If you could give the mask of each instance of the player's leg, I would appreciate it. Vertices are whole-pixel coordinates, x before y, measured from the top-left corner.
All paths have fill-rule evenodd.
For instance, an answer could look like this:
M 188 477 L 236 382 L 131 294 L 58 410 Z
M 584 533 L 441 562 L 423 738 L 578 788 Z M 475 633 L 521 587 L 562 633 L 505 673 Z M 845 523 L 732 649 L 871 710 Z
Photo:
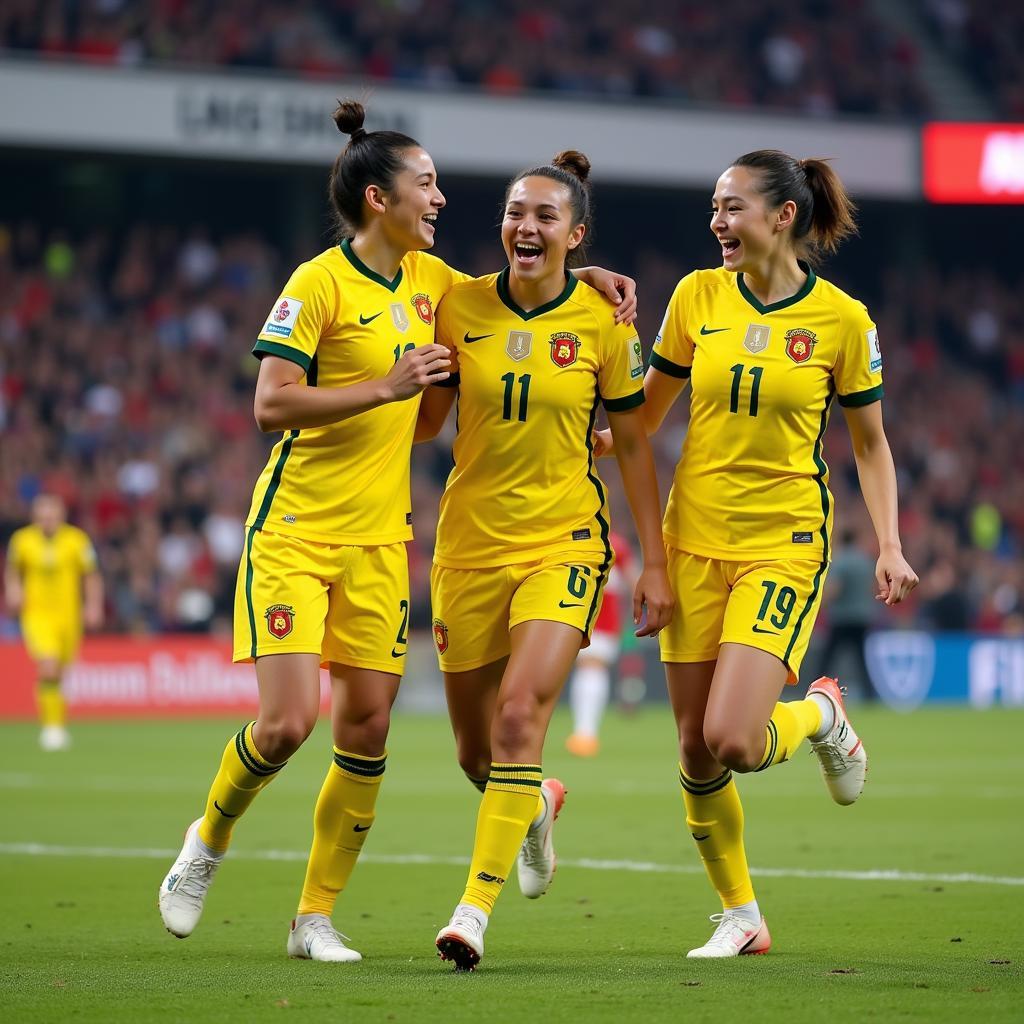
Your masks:
M 598 753 L 600 724 L 609 700 L 610 688 L 610 670 L 617 654 L 617 636 L 603 632 L 596 632 L 592 635 L 590 646 L 580 653 L 570 682 L 569 699 L 573 722 L 572 733 L 566 743 L 569 752 L 582 757 L 594 756 Z
M 34 662 L 36 673 L 36 700 L 40 729 L 39 746 L 46 751 L 65 750 L 70 744 L 70 738 L 66 726 L 66 704 L 62 689 L 62 677 L 66 660 L 62 655 L 62 625 L 51 615 L 29 613 L 22 616 L 21 628 L 27 652 Z
M 551 827 L 564 799 L 564 788 L 555 780 L 542 780 L 541 762 L 544 737 L 563 684 L 575 658 L 583 635 L 578 628 L 558 622 L 535 620 L 516 624 L 510 632 L 512 650 L 498 691 L 491 731 L 492 760 L 489 779 L 480 804 L 473 852 L 466 886 L 449 926 L 438 934 L 437 945 L 443 959 L 452 959 L 458 968 L 474 968 L 483 954 L 483 929 L 531 827 L 537 832 L 538 853 L 546 855 L 553 871 L 553 852 L 549 848 Z M 547 870 L 544 888 L 551 877 Z

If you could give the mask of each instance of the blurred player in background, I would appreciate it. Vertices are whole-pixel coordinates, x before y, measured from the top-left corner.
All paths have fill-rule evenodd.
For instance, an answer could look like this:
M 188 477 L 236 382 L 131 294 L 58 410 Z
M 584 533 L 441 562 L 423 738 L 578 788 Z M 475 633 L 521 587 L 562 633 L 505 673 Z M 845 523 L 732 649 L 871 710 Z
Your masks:
M 590 645 L 579 653 L 569 687 L 569 699 L 574 729 L 565 744 L 569 752 L 580 757 L 594 757 L 599 751 L 599 728 L 610 697 L 612 671 L 619 657 L 623 627 L 623 603 L 630 601 L 635 578 L 632 550 L 627 540 L 614 530 L 610 536 L 614 559 L 598 616 L 594 624 Z
M 832 401 L 837 395 L 851 434 L 860 483 L 880 552 L 875 568 L 877 599 L 893 606 L 919 582 L 902 553 L 898 527 L 896 475 L 882 420 L 882 360 L 876 330 L 863 305 L 816 276 L 806 259 L 831 251 L 854 230 L 853 207 L 838 176 L 824 160 L 797 160 L 778 151 L 756 151 L 740 158 L 719 177 L 712 201 L 711 230 L 722 245 L 722 267 L 693 272 L 677 284 L 645 377 L 647 430 L 654 431 L 692 377 L 691 419 L 664 518 L 669 568 L 681 611 L 659 640 L 680 741 L 679 774 L 689 829 L 724 910 L 708 943 L 689 952 L 689 957 L 716 958 L 767 952 L 772 942 L 753 890 L 743 842 L 743 810 L 731 773 L 761 771 L 787 760 L 809 738 L 831 797 L 839 804 L 852 804 L 862 792 L 868 763 L 864 747 L 850 724 L 837 683 L 824 677 L 811 684 L 806 700 L 779 702 L 785 683 L 795 683 L 816 617 L 831 554 L 833 507 L 821 445 Z
M 655 635 L 670 617 L 673 603 L 667 577 L 653 457 L 638 408 L 643 401 L 641 351 L 634 328 L 615 324 L 603 297 L 567 273 L 567 259 L 581 245 L 590 222 L 589 162 L 581 153 L 565 152 L 548 165 L 521 173 L 507 187 L 501 237 L 510 266 L 500 273 L 455 286 L 440 306 L 437 338 L 453 351 L 458 375 L 424 395 L 418 439 L 436 435 L 458 392 L 458 427 L 453 449 L 454 466 L 442 497 L 431 582 L 435 637 L 461 767 L 482 793 L 467 884 L 449 922 L 435 938 L 440 956 L 462 970 L 474 968 L 482 957 L 488 918 L 517 857 L 520 890 L 531 899 L 546 892 L 556 866 L 551 834 L 566 791 L 557 779 L 542 779 L 542 752 L 550 717 L 573 662 L 592 630 L 612 559 L 606 493 L 594 467 L 591 440 L 598 401 L 604 404 L 620 451 L 619 466 L 645 558 L 634 596 L 634 622 L 646 603 L 648 619 L 640 634 Z
M 71 740 L 66 725 L 66 703 L 61 687 L 65 670 L 76 656 L 84 628 L 95 629 L 102 625 L 104 596 L 94 548 L 84 531 L 66 522 L 66 507 L 58 496 L 42 494 L 32 504 L 32 523 L 16 531 L 11 537 L 5 568 L 5 595 L 11 612 L 19 615 L 24 644 L 37 670 L 37 702 L 41 726 L 40 745 L 46 752 L 69 748 Z
M 315 807 L 313 840 L 301 897 L 287 943 L 289 956 L 331 962 L 360 961 L 330 919 L 337 897 L 347 884 L 375 815 L 375 806 L 386 764 L 386 740 L 408 646 L 409 592 L 406 544 L 412 537 L 410 455 L 421 390 L 448 377 L 448 351 L 434 343 L 434 311 L 441 298 L 462 275 L 423 251 L 433 246 L 436 217 L 445 204 L 430 156 L 415 140 L 398 132 L 365 132 L 363 106 L 347 100 L 334 113 L 338 129 L 351 137 L 331 171 L 330 194 L 343 240 L 295 270 L 261 331 L 253 352 L 262 360 L 254 398 L 256 418 L 263 431 L 283 431 L 255 488 L 235 595 L 235 661 L 255 661 L 260 703 L 258 717 L 228 741 L 202 817 L 187 828 L 183 849 L 161 885 L 158 902 L 166 928 L 184 938 L 197 926 L 212 878 L 227 850 L 236 821 L 312 732 L 320 712 L 320 667 L 329 667 L 332 692 L 333 759 Z M 630 293 L 618 312 L 628 316 L 635 305 L 634 282 L 592 268 L 588 273 L 618 298 L 619 287 Z

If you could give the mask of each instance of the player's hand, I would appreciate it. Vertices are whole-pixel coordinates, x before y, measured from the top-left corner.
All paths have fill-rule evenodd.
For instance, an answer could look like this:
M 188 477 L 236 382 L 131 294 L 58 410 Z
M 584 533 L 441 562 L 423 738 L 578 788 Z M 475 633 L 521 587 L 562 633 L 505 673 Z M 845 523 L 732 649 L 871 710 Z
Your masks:
M 631 324 L 635 321 L 637 310 L 636 281 L 630 277 L 596 267 L 591 270 L 591 285 L 605 295 L 611 302 L 616 304 L 614 319 L 617 324 Z
M 448 349 L 440 344 L 432 344 L 413 349 L 403 355 L 395 364 L 384 379 L 386 389 L 391 401 L 404 401 L 417 395 L 430 385 L 448 379 L 451 362 Z
M 592 444 L 594 457 L 599 458 L 612 455 L 614 454 L 614 443 L 610 428 L 606 428 L 601 430 L 596 430 L 592 432 Z
M 899 552 L 888 552 L 881 555 L 876 564 L 875 574 L 879 589 L 875 599 L 883 602 L 888 606 L 900 603 L 919 584 L 919 577 Z
M 675 607 L 675 598 L 664 566 L 649 567 L 645 566 L 638 579 L 634 591 L 634 624 L 640 626 L 643 618 L 643 611 L 646 606 L 646 620 L 636 632 L 636 637 L 654 636 L 671 621 Z

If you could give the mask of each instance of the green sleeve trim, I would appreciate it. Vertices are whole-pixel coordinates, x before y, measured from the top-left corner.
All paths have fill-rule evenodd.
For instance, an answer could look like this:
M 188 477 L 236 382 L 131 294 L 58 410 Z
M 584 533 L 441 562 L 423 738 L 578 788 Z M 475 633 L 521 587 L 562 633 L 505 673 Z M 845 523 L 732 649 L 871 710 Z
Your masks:
M 637 407 L 643 404 L 645 400 L 645 395 L 642 388 L 631 395 L 615 399 L 602 398 L 602 402 L 606 411 L 611 412 L 623 412 Z
M 880 384 L 870 389 L 847 395 L 838 395 L 838 401 L 841 407 L 862 407 L 873 403 L 882 399 L 884 395 L 883 385 Z
M 669 376 L 679 379 L 686 379 L 690 377 L 691 373 L 691 368 L 678 365 L 665 358 L 656 352 L 652 352 L 649 362 L 649 366 Z
M 253 354 L 259 358 L 269 355 L 288 360 L 300 366 L 307 373 L 312 362 L 312 357 L 292 347 L 269 341 L 259 340 L 252 349 Z
M 458 387 L 460 384 L 460 374 L 456 372 L 443 381 L 435 382 L 433 386 L 443 388 L 447 388 L 449 389 Z

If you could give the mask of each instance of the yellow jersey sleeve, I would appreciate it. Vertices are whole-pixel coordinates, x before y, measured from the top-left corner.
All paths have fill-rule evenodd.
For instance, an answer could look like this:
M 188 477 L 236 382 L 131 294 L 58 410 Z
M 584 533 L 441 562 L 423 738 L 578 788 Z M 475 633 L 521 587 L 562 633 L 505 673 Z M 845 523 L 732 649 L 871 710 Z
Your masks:
M 328 273 L 315 262 L 307 262 L 302 264 L 293 272 L 259 334 L 252 352 L 258 356 L 271 355 L 286 359 L 308 371 L 321 338 L 335 319 L 334 290 Z
M 861 303 L 851 301 L 844 310 L 836 360 L 833 376 L 839 403 L 843 407 L 857 407 L 867 405 L 883 398 L 882 371 L 882 359 L 876 326 Z
M 598 385 L 603 405 L 608 412 L 623 412 L 641 405 L 644 400 L 642 381 L 644 368 L 641 344 L 634 326 L 612 324 L 611 328 L 601 332 L 601 360 L 598 372 Z
M 20 529 L 14 532 L 11 537 L 9 543 L 6 556 L 7 564 L 13 566 L 22 575 L 24 571 L 24 561 L 22 541 L 23 536 L 23 531 Z
M 681 379 L 689 378 L 694 357 L 695 346 L 688 334 L 686 325 L 696 278 L 694 273 L 683 278 L 677 285 L 670 300 L 661 328 L 656 338 L 650 361 L 652 367 L 669 376 Z
M 75 537 L 76 541 L 76 556 L 77 566 L 80 572 L 84 576 L 96 571 L 98 567 L 96 551 L 89 537 L 84 531 L 78 530 Z

